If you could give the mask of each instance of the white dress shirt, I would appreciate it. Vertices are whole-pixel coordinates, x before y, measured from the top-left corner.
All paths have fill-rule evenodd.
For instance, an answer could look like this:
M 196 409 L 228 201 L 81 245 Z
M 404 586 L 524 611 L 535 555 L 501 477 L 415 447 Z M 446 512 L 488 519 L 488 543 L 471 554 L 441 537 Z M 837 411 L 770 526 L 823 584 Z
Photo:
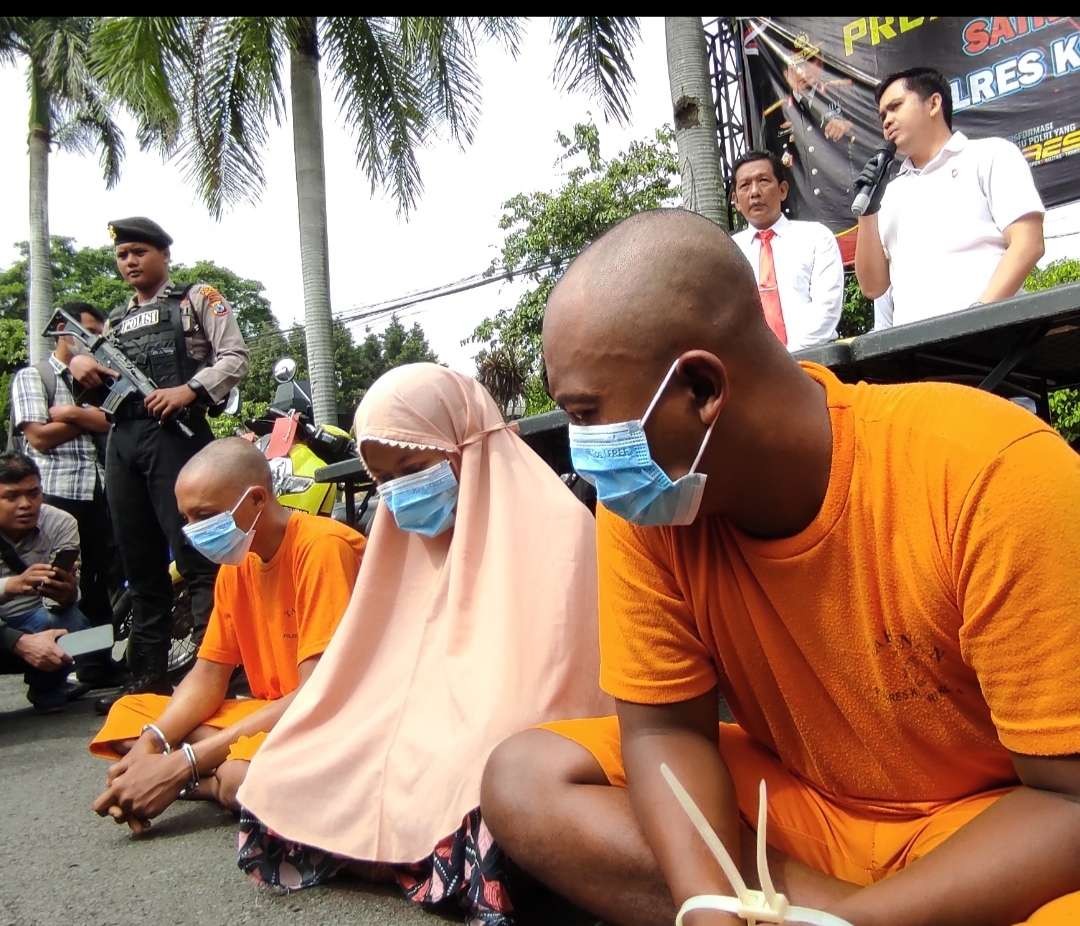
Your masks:
M 873 300 L 874 322 L 873 330 L 881 330 L 893 326 L 893 315 L 894 309 L 893 305 L 892 290 L 891 285 L 882 295 Z
M 834 235 L 825 225 L 817 222 L 792 220 L 782 214 L 771 227 L 775 234 L 771 242 L 781 307 L 788 340 L 787 347 L 792 352 L 837 338 L 836 327 L 842 312 L 844 285 L 842 257 Z M 731 236 L 751 265 L 755 278 L 759 282 L 761 241 L 756 238 L 758 230 L 751 226 Z
M 940 152 L 919 170 L 907 158 L 884 192 L 878 222 L 879 234 L 889 265 L 893 302 L 893 324 L 900 325 L 961 310 L 978 300 L 994 273 L 1006 248 L 1003 230 L 1025 215 L 1045 212 L 1026 159 L 1015 145 L 1001 137 L 972 140 L 955 131 Z

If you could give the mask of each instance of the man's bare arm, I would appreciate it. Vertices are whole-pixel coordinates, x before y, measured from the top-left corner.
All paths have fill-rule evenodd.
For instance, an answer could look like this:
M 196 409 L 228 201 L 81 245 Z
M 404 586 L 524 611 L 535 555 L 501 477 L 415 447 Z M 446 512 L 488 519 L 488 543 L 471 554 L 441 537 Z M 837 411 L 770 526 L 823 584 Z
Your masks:
M 673 705 L 649 706 L 618 702 L 622 747 L 631 804 L 678 907 L 692 896 L 705 893 L 734 894 L 733 889 L 679 805 L 658 770 L 662 761 L 669 765 L 697 803 L 724 844 L 748 885 L 757 886 L 754 834 L 740 819 L 734 785 L 719 750 L 717 696 L 715 690 L 699 698 Z M 858 890 L 855 886 L 815 870 L 771 847 L 768 853 L 770 871 L 775 887 L 793 903 L 826 910 Z M 698 911 L 686 917 L 691 926 L 733 926 L 743 921 L 717 912 Z
M 226 759 L 230 747 L 238 738 L 272 730 L 310 676 L 318 662 L 320 656 L 313 656 L 298 666 L 299 684 L 295 690 L 279 699 L 273 701 L 234 724 L 215 733 L 199 741 L 194 748 L 200 772 L 209 771 L 217 767 Z
M 220 708 L 225 699 L 234 666 L 200 658 L 177 687 L 167 707 L 157 722 L 158 726 L 173 745 L 178 744 Z
M 1003 233 L 1006 243 L 1006 249 L 980 298 L 981 302 L 988 303 L 1012 297 L 1017 293 L 1027 276 L 1045 252 L 1043 229 L 1043 214 L 1033 213 L 1019 218 L 1004 229 Z
M 156 724 L 170 744 L 177 745 L 188 735 L 215 713 L 224 701 L 234 666 L 214 662 L 200 658 L 174 691 L 168 705 Z M 149 732 L 141 735 L 127 755 L 110 768 L 107 776 L 109 781 L 126 770 L 139 755 L 159 753 L 161 747 L 155 736 Z
M 190 778 L 189 762 L 181 751 L 175 750 L 169 755 L 159 755 L 149 733 L 143 736 L 127 756 L 109 769 L 107 789 L 93 802 L 92 809 L 100 815 L 111 815 L 118 821 L 129 821 L 136 833 L 143 831 L 148 821 L 164 811 L 177 797 L 180 790 Z M 225 761 L 230 747 L 239 737 L 271 730 L 295 696 L 296 691 L 265 706 L 232 726 L 216 732 L 193 745 L 200 775 L 211 772 Z M 174 703 L 157 724 L 170 742 L 176 745 L 188 734 L 176 734 L 176 730 L 193 723 L 191 718 L 205 709 L 212 699 L 207 695 L 213 682 L 222 683 L 217 706 L 222 703 L 232 669 L 230 666 L 199 660 L 195 668 L 201 664 L 212 668 L 203 670 L 203 685 L 182 690 L 195 671 L 189 674 L 174 696 Z M 300 689 L 311 673 L 319 657 L 313 657 L 299 666 Z M 212 714 L 216 707 L 202 717 L 203 721 Z M 188 733 L 200 724 L 194 723 Z
M 91 406 L 65 405 L 52 407 L 49 413 L 52 420 L 74 426 L 85 432 L 102 433 L 107 432 L 111 426 L 109 421 L 102 409 Z
M 688 790 L 734 859 L 740 858 L 740 825 L 734 785 L 718 749 L 718 713 L 716 689 L 697 698 L 671 705 L 641 705 L 618 701 L 622 748 L 630 801 L 677 906 L 698 893 L 733 894 L 732 888 L 674 797 L 660 773 L 660 763 L 666 763 Z M 689 920 L 694 923 L 738 924 L 736 917 L 698 913 Z
M 886 292 L 891 283 L 889 263 L 880 240 L 878 213 L 859 217 L 855 261 L 855 271 L 863 294 L 870 299 L 876 299 Z
M 109 421 L 101 410 L 96 408 L 83 408 L 73 405 L 68 406 L 56 406 L 48 411 L 51 419 L 48 423 L 32 422 L 24 422 L 21 429 L 28 443 L 36 450 L 43 453 L 62 445 L 87 432 L 104 433 L 110 429 Z
M 42 453 L 47 452 L 72 440 L 83 433 L 81 429 L 73 425 L 56 421 L 46 423 L 30 422 L 23 424 L 21 429 L 28 443 L 36 450 Z
M 1025 921 L 1034 910 L 1056 898 L 1080 890 L 1080 756 L 1045 758 L 1013 755 L 1014 764 L 1023 784 L 957 831 L 939 847 L 894 876 L 870 886 L 832 908 L 832 912 L 860 926 L 922 926 L 927 923 L 936 926 L 1002 926 Z

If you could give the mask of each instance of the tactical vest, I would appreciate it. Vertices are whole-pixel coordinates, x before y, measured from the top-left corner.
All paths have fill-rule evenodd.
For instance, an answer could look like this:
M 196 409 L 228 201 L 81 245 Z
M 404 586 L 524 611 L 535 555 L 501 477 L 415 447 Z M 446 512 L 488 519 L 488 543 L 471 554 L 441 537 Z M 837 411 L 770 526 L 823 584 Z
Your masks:
M 186 384 L 200 367 L 188 354 L 183 327 L 181 304 L 191 286 L 181 288 L 169 288 L 151 302 L 131 308 L 123 307 L 114 310 L 110 316 L 110 338 L 134 364 L 161 388 L 169 388 Z

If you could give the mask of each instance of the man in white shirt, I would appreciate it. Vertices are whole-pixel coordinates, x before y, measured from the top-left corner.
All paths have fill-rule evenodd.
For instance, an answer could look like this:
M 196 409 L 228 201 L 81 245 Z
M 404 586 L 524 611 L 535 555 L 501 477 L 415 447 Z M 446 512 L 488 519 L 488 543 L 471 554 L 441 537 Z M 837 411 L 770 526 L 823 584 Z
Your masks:
M 731 236 L 755 271 L 767 323 L 791 352 L 835 339 L 842 308 L 844 283 L 841 253 L 832 232 L 820 222 L 790 220 L 781 213 L 789 189 L 779 159 L 769 152 L 751 151 L 739 158 L 734 164 L 733 181 L 736 208 L 747 220 L 750 227 Z
M 895 179 L 873 196 L 866 214 L 860 218 L 855 265 L 862 292 L 874 300 L 892 286 L 893 325 L 904 324 L 1015 296 L 1043 251 L 1043 207 L 1026 160 L 1016 146 L 1001 137 L 972 140 L 952 129 L 952 95 L 942 74 L 930 68 L 914 68 L 885 77 L 875 92 L 885 136 L 905 158 Z M 855 186 L 868 185 L 873 172 L 869 163 Z

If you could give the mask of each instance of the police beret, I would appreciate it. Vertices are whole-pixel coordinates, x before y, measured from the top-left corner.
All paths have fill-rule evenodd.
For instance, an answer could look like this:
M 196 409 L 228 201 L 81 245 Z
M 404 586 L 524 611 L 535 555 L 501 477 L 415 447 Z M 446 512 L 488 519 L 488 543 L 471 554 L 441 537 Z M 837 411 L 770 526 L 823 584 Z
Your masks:
M 115 245 L 137 242 L 148 243 L 162 249 L 169 247 L 174 241 L 157 223 L 146 217 L 136 216 L 110 222 L 108 226 L 108 231 Z

